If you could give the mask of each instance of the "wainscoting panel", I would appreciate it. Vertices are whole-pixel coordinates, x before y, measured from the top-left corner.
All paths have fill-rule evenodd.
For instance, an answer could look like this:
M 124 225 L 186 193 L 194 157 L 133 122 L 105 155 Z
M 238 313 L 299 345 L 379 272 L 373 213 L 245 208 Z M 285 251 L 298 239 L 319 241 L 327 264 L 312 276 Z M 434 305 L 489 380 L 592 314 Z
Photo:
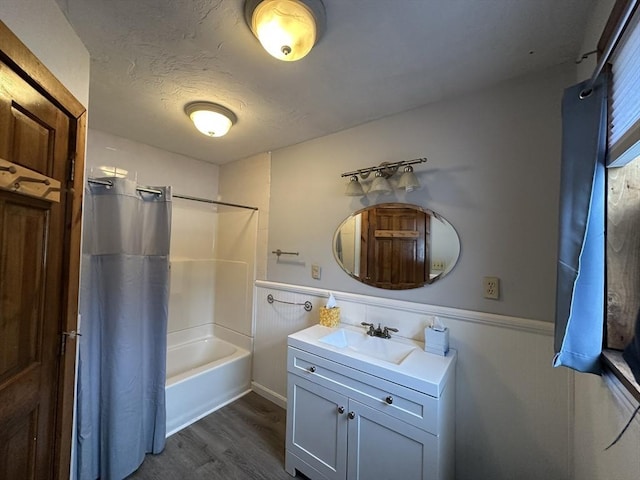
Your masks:
M 499 479 L 538 480 L 565 480 L 571 477 L 570 469 L 572 401 L 572 387 L 569 370 L 552 368 L 553 348 L 553 325 L 548 322 L 489 314 L 333 291 L 341 310 L 341 322 L 356 325 L 363 321 L 395 327 L 401 330 L 397 335 L 424 342 L 424 329 L 437 315 L 450 329 L 450 346 L 458 351 L 456 386 L 456 476 L 458 480 Z M 326 304 L 328 292 L 314 288 L 258 281 L 255 294 L 255 334 L 253 376 L 253 387 L 256 392 L 282 405 L 286 406 L 286 339 L 289 334 L 317 323 L 319 318 L 318 309 Z M 306 312 L 302 306 L 267 302 L 268 293 L 278 300 L 295 303 L 312 302 L 312 312 Z

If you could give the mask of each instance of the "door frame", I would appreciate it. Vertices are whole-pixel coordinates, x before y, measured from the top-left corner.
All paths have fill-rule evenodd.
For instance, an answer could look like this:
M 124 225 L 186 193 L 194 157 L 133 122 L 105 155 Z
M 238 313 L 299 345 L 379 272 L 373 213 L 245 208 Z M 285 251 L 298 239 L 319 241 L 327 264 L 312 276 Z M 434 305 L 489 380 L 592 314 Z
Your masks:
M 19 76 L 68 115 L 70 124 L 70 167 L 71 175 L 61 187 L 61 195 L 67 195 L 67 208 L 65 214 L 65 225 L 63 255 L 63 274 L 62 297 L 63 315 L 58 333 L 62 342 L 62 332 L 77 330 L 80 265 L 80 256 L 82 217 L 82 200 L 84 180 L 84 165 L 86 138 L 86 109 L 69 91 L 8 28 L 4 23 L 0 20 L 0 59 L 13 69 Z M 69 478 L 71 454 L 75 377 L 76 341 L 68 341 L 63 355 L 60 360 L 57 399 L 53 472 L 53 478 L 65 479 Z

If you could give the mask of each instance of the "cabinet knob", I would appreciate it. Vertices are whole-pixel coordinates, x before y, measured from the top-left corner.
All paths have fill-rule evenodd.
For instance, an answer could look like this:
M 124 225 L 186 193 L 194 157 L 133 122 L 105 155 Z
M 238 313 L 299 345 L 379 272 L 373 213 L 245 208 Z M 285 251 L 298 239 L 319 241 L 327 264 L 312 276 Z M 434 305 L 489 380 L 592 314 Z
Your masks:
M 390 405 L 393 403 L 393 397 L 390 395 L 385 398 L 386 403 Z
M 315 366 L 311 366 L 309 369 L 309 372 L 314 373 L 316 372 L 316 368 Z
M 354 419 L 355 417 L 355 413 L 352 411 L 348 413 L 348 418 L 350 419 Z
M 345 412 L 345 408 L 343 406 L 339 406 L 338 408 L 338 412 L 339 414 L 343 414 Z

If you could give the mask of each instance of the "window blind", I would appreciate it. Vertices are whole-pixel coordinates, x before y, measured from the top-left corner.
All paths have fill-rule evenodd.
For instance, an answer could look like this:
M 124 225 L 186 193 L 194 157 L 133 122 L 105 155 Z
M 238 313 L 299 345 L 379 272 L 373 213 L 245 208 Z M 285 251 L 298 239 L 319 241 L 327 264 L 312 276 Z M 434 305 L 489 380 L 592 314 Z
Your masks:
M 612 59 L 612 84 L 611 88 L 609 154 L 608 166 L 622 166 L 640 156 L 640 18 L 640 14 L 637 10 L 616 49 Z

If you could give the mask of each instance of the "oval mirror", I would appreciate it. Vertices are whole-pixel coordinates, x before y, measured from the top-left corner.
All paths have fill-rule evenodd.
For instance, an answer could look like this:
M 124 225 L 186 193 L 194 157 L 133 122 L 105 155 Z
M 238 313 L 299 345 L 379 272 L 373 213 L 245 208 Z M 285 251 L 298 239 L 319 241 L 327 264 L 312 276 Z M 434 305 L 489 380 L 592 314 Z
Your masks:
M 371 206 L 356 212 L 342 222 L 334 236 L 333 249 L 335 258 L 344 271 L 354 278 L 366 284 L 385 289 L 408 289 L 420 287 L 440 279 L 450 272 L 457 262 L 460 251 L 460 242 L 457 233 L 451 224 L 441 215 L 418 206 L 398 203 L 388 203 Z

